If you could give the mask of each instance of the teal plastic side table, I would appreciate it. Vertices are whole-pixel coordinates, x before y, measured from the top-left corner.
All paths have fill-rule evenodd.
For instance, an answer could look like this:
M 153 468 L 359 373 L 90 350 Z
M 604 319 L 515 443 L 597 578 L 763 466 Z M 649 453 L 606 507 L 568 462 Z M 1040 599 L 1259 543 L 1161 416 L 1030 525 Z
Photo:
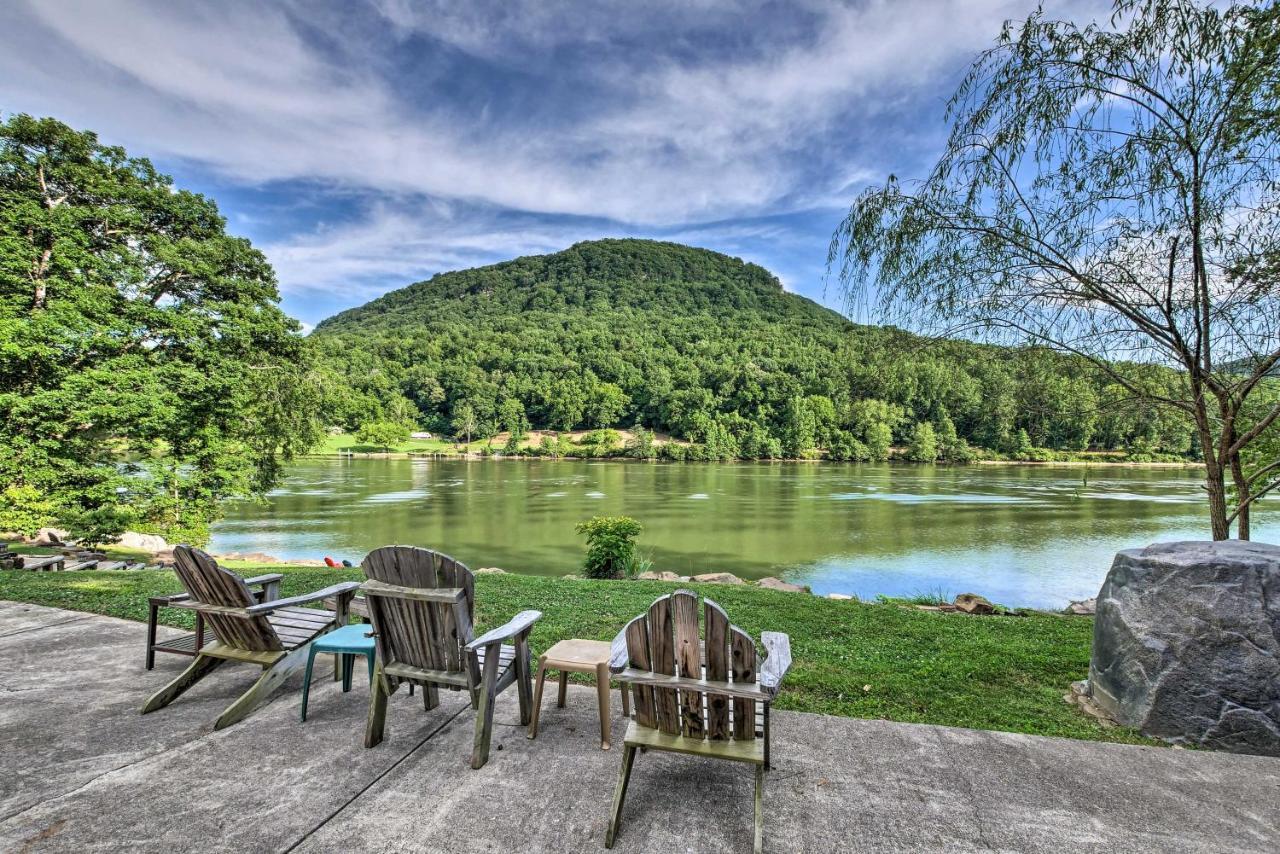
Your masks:
M 364 655 L 367 660 L 369 682 L 373 681 L 375 666 L 375 642 L 373 638 L 366 635 L 372 631 L 372 626 L 365 624 L 356 624 L 342 627 L 319 637 L 310 645 L 304 679 L 301 710 L 301 720 L 305 722 L 306 718 L 314 658 L 318 653 L 332 653 L 340 655 L 342 674 L 342 692 L 347 693 L 351 688 L 355 655 Z

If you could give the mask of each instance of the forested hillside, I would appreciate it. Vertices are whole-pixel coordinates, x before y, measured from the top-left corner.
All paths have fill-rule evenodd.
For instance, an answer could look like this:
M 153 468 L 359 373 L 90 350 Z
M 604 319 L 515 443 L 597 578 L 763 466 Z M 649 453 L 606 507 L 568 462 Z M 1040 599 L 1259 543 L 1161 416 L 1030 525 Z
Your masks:
M 1189 429 L 1181 419 L 1134 406 L 1085 363 L 1040 349 L 998 347 L 958 341 L 929 341 L 895 329 L 859 326 L 807 299 L 786 292 L 769 271 L 736 258 L 675 244 L 630 239 L 584 242 L 561 252 L 435 276 L 322 322 L 311 337 L 328 375 L 328 417 L 348 429 L 379 419 L 405 421 L 436 432 L 473 434 L 641 426 L 691 440 L 703 458 L 804 456 L 822 452 L 839 459 L 884 459 L 890 444 L 907 445 L 920 457 L 966 458 L 970 446 L 1012 456 L 1035 455 L 1035 449 L 1123 448 L 1143 457 L 1153 453 L 1192 454 Z M 1149 370 L 1151 383 L 1172 382 L 1172 375 Z

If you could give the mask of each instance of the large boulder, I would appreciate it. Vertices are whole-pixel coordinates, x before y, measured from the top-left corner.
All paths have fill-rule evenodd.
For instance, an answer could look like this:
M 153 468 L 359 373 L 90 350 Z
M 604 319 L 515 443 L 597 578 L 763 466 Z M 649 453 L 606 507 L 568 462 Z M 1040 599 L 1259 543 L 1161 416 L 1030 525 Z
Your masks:
M 158 535 L 128 531 L 121 535 L 117 543 L 121 548 L 152 553 L 156 553 L 168 550 L 170 547 L 164 538 Z
M 1239 541 L 1195 542 L 1164 543 L 1118 553 L 1098 597 L 1088 695 L 1118 722 L 1139 729 L 1143 734 L 1175 742 L 1236 752 L 1280 756 L 1280 546 Z

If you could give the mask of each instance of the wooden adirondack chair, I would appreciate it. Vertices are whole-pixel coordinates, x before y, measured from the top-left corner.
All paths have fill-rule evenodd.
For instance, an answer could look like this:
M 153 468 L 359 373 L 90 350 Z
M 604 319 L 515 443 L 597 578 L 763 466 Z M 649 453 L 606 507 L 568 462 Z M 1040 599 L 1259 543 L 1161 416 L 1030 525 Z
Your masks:
M 473 634 L 474 576 L 466 566 L 446 555 L 410 546 L 390 546 L 373 550 L 361 563 L 368 580 L 361 587 L 373 626 L 378 653 L 364 746 L 375 747 L 383 738 L 387 700 L 403 682 L 422 686 L 424 707 L 429 710 L 438 706 L 438 687 L 469 691 L 477 716 L 471 766 L 477 770 L 488 761 L 492 731 L 494 703 L 498 694 L 513 683 L 518 687 L 521 724 L 527 726 L 532 713 L 531 656 L 528 639 L 534 623 L 543 615 L 538 611 L 522 611 L 508 623 L 477 638 Z
M 201 648 L 193 663 L 179 676 L 148 699 L 141 711 L 145 714 L 163 708 L 227 660 L 262 666 L 264 674 L 216 720 L 214 729 L 221 729 L 246 717 L 292 674 L 305 666 L 309 642 L 348 621 L 348 606 L 360 583 L 347 581 L 312 593 L 259 603 L 241 576 L 220 567 L 206 552 L 181 544 L 174 549 L 175 573 L 191 598 L 170 603 L 170 607 L 191 609 L 202 615 L 204 623 L 215 634 L 216 642 Z M 296 607 L 305 603 L 316 602 L 330 596 L 336 597 L 337 609 L 333 611 Z
M 791 663 L 790 642 L 786 634 L 765 631 L 761 636 L 767 655 L 757 674 L 757 650 L 750 636 L 729 622 L 723 610 L 709 598 L 705 600 L 705 664 L 700 645 L 697 595 L 684 589 L 657 599 L 647 612 L 630 621 L 614 640 L 609 668 L 617 680 L 631 684 L 634 714 L 624 738 L 624 753 L 606 837 L 606 848 L 613 847 L 636 750 L 655 749 L 752 764 L 755 768 L 754 852 L 762 851 L 763 812 L 762 807 L 763 773 L 767 766 L 766 738 L 757 737 L 757 705 L 772 702 Z

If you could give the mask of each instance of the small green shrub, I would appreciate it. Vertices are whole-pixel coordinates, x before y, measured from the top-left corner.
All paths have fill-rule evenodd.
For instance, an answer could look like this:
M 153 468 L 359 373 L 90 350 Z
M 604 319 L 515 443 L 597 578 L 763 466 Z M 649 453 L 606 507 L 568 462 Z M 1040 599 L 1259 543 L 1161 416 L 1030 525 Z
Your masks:
M 633 567 L 635 560 L 635 538 L 643 529 L 637 521 L 626 516 L 611 517 L 597 516 L 578 524 L 574 530 L 586 536 L 587 550 L 584 573 L 588 578 L 614 579 L 621 578 Z

